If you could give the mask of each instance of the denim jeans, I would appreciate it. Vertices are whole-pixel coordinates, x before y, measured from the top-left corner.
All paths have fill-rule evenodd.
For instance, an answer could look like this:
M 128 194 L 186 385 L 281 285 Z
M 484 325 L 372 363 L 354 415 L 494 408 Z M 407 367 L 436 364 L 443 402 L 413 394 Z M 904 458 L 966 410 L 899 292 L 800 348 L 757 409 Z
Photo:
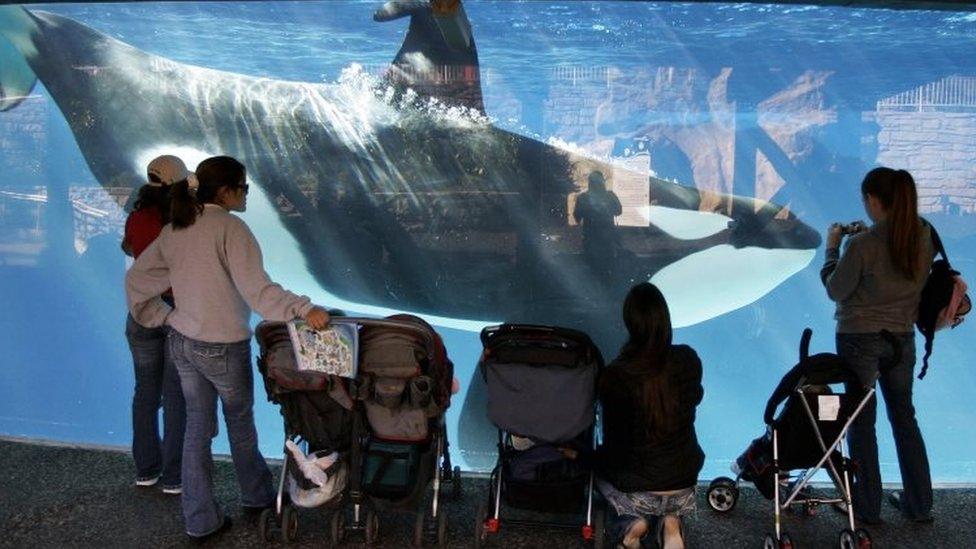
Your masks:
M 607 528 L 607 536 L 616 544 L 620 544 L 627 532 L 637 519 L 644 518 L 649 526 L 648 532 L 641 540 L 641 547 L 654 547 L 657 543 L 655 532 L 659 522 L 665 515 L 673 515 L 683 517 L 694 513 L 696 509 L 696 488 L 693 486 L 686 489 L 667 492 L 636 492 L 628 493 L 620 491 L 608 481 L 597 478 L 596 483 L 597 488 L 607 501 L 610 513 Z
M 181 485 L 181 463 L 186 417 L 184 400 L 179 378 L 167 347 L 168 327 L 148 328 L 139 326 L 129 314 L 126 323 L 126 335 L 133 359 L 135 383 L 135 389 L 132 404 L 132 452 L 136 467 L 137 478 L 146 479 L 160 476 L 163 487 L 175 487 Z M 158 413 L 161 403 L 163 410 L 163 438 L 160 442 Z
M 264 507 L 272 505 L 275 495 L 270 471 L 259 449 L 253 414 L 253 379 L 250 340 L 227 344 L 202 342 L 184 336 L 175 330 L 170 331 L 170 348 L 180 376 L 187 407 L 187 424 L 184 444 L 182 505 L 187 534 L 195 537 L 210 534 L 222 525 L 223 515 L 214 497 L 211 443 L 217 432 L 217 400 L 220 399 L 243 506 Z
M 919 519 L 930 517 L 932 502 L 932 489 L 929 465 L 925 445 L 916 420 L 912 397 L 913 375 L 916 358 L 914 333 L 894 335 L 901 347 L 901 359 L 893 364 L 894 348 L 879 334 L 837 334 L 837 352 L 859 376 L 864 383 L 871 383 L 879 373 L 880 393 L 884 399 L 894 438 L 903 484 L 902 511 L 908 518 Z M 882 490 L 875 425 L 876 421 L 876 399 L 872 399 L 852 425 L 849 437 L 851 453 L 857 465 L 853 490 L 854 510 L 857 515 L 867 521 L 879 520 L 882 500 Z

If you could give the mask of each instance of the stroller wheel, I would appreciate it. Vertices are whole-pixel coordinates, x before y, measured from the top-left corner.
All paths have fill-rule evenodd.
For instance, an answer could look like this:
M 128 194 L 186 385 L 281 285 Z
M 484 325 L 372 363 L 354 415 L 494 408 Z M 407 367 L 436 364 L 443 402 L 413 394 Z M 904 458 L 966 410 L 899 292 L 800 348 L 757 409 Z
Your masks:
M 377 513 L 372 510 L 368 510 L 366 514 L 365 523 L 365 540 L 367 545 L 371 545 L 379 541 L 379 518 Z
M 447 515 L 444 510 L 440 510 L 437 521 L 437 546 L 440 548 L 446 547 L 447 541 Z
M 274 510 L 270 508 L 266 508 L 262 512 L 259 519 L 259 538 L 266 543 L 272 541 L 273 531 L 277 526 L 275 514 Z
M 795 546 L 791 537 L 788 533 L 782 532 L 778 541 L 772 533 L 768 533 L 764 538 L 763 549 L 795 549 Z
M 595 510 L 593 519 L 594 525 L 593 545 L 594 549 L 603 549 L 605 538 L 606 510 L 605 508 Z
M 452 495 L 455 500 L 460 499 L 462 495 L 461 474 L 461 470 L 459 466 L 455 466 L 453 469 L 451 478 L 452 486 Z
M 416 513 L 414 525 L 413 546 L 419 548 L 423 546 L 424 542 L 425 513 L 423 507 Z
M 720 477 L 715 479 L 711 482 L 707 491 L 707 500 L 710 507 L 714 510 L 721 513 L 730 512 L 736 505 L 739 495 L 739 490 L 734 480 L 727 477 Z
M 479 504 L 475 519 L 474 542 L 474 548 L 479 549 L 487 545 L 488 532 L 485 523 L 487 519 L 487 511 L 484 503 L 483 502 Z
M 345 536 L 345 523 L 346 521 L 344 512 L 341 508 L 333 513 L 330 520 L 331 539 L 333 546 L 337 546 L 341 544 Z
M 845 529 L 840 532 L 838 539 L 838 546 L 842 549 L 855 549 L 857 548 L 855 535 L 854 532 L 849 529 Z
M 868 531 L 864 529 L 859 529 L 855 531 L 855 536 L 857 543 L 857 549 L 870 549 L 874 546 L 870 535 Z
M 297 538 L 298 530 L 298 513 L 296 509 L 290 505 L 284 507 L 282 514 L 282 518 L 281 531 L 282 539 L 285 543 L 289 543 L 293 541 Z

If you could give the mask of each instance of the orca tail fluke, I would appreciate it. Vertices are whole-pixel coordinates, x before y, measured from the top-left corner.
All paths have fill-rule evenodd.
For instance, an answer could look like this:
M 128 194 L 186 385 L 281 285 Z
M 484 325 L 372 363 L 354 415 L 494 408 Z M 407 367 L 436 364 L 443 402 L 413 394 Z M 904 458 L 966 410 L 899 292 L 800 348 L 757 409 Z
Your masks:
M 18 105 L 31 93 L 37 82 L 37 77 L 27 62 L 26 56 L 35 53 L 31 35 L 36 28 L 36 24 L 27 12 L 18 6 L 5 5 L 0 7 L 0 111 L 10 110 Z

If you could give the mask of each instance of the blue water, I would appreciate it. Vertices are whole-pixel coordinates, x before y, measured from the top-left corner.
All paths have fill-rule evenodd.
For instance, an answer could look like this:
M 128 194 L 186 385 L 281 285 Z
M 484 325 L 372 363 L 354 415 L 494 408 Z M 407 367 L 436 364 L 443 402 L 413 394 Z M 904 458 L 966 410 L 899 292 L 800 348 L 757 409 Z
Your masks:
M 702 140 L 721 113 L 709 108 L 702 90 L 690 101 L 664 99 L 677 85 L 658 92 L 661 108 L 605 82 L 607 68 L 630 86 L 652 88 L 661 68 L 686 76 L 695 89 L 704 90 L 730 68 L 724 99 L 734 105 L 733 124 L 738 165 L 768 146 L 758 120 L 764 104 L 810 72 L 827 75 L 814 103 L 786 118 L 786 124 L 801 124 L 804 113 L 830 111 L 831 117 L 788 154 L 792 172 L 776 166 L 787 185 L 777 197 L 812 227 L 862 217 L 857 188 L 864 171 L 879 161 L 879 127 L 869 118 L 879 100 L 951 76 L 976 76 L 976 13 L 930 12 L 723 4 L 532 2 L 466 2 L 480 56 L 486 111 L 500 127 L 544 140 L 553 136 L 590 151 L 618 152 L 660 125 L 702 127 Z M 36 218 L 22 200 L 4 199 L 0 208 L 1 342 L 7 365 L 0 388 L 0 434 L 119 445 L 128 444 L 132 373 L 123 333 L 125 303 L 120 287 L 125 265 L 118 248 L 121 214 L 104 199 L 98 205 L 110 212 L 103 233 L 76 245 L 71 227 L 58 234 L 54 201 Z M 334 82 L 351 63 L 380 67 L 393 59 L 406 29 L 406 19 L 380 24 L 370 18 L 378 2 L 188 3 L 57 5 L 42 8 L 82 22 L 138 48 L 184 63 L 280 80 Z M 698 433 L 707 458 L 703 479 L 726 472 L 728 464 L 761 429 L 761 410 L 772 388 L 795 360 L 798 337 L 804 326 L 814 328 L 814 350 L 833 350 L 831 309 L 817 277 L 821 254 L 807 268 L 747 307 L 677 331 L 675 340 L 695 346 L 703 360 L 706 396 L 699 410 Z M 973 321 L 938 337 L 930 376 L 916 385 L 916 404 L 936 480 L 946 483 L 976 481 L 976 434 L 970 402 L 976 382 L 969 346 L 976 334 Z M 28 156 L 16 152 L 32 142 L 12 125 L 3 125 L 0 164 L 7 173 L 0 190 L 35 192 L 53 180 L 80 188 L 98 187 L 58 110 L 50 102 L 39 118 L 45 135 Z M 943 229 L 954 263 L 965 272 L 976 273 L 976 212 L 966 209 L 931 216 Z M 595 101 L 609 101 L 611 116 L 598 120 L 584 108 L 582 121 L 571 125 L 546 114 L 547 100 L 586 93 Z M 468 383 L 480 349 L 475 332 L 443 327 L 442 331 L 463 383 Z M 263 450 L 270 455 L 280 455 L 281 421 L 258 385 L 256 413 Z M 688 157 L 660 147 L 654 171 L 683 184 L 708 187 L 713 181 L 696 178 Z M 12 250 L 60 237 L 74 253 L 34 254 L 21 266 Z M 899 478 L 892 444 L 882 412 L 878 428 L 885 479 Z M 595 69 L 598 75 L 580 78 L 586 90 L 553 75 L 557 68 Z M 752 196 L 750 173 L 737 168 L 729 191 Z M 448 415 L 455 436 L 463 392 Z M 920 155 L 939 158 L 944 151 L 924 149 L 925 137 L 918 137 Z M 955 114 L 976 120 L 976 108 L 960 106 Z M 216 451 L 227 451 L 226 439 L 219 437 Z M 970 172 L 967 192 L 976 192 Z M 0 114 L 1 124 L 17 110 Z

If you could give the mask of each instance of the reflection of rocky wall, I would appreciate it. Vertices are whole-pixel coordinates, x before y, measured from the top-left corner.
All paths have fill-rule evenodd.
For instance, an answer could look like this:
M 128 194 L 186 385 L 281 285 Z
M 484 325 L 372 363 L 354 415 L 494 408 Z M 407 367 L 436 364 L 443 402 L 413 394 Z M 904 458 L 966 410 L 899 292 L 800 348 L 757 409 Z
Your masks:
M 9 185 L 29 185 L 35 183 L 22 180 L 29 174 L 39 174 L 40 164 L 47 141 L 48 130 L 47 126 L 49 105 L 46 100 L 38 96 L 31 96 L 10 110 L 0 113 L 0 173 L 4 174 L 4 184 Z
M 616 143 L 639 138 L 646 139 L 647 148 L 651 150 L 650 167 L 656 170 L 653 149 L 661 144 L 677 148 L 687 159 L 693 180 L 677 182 L 703 189 L 731 192 L 734 153 L 735 105 L 728 101 L 726 94 L 731 69 L 724 69 L 713 75 L 696 69 L 669 67 L 607 67 L 569 67 L 553 75 L 553 84 L 545 106 L 546 126 L 554 136 L 582 146 L 593 154 L 602 155 L 620 154 L 614 150 Z
M 976 214 L 976 112 L 882 112 L 876 114 L 879 127 L 877 164 L 906 169 L 915 177 L 919 190 L 920 209 L 923 213 Z

